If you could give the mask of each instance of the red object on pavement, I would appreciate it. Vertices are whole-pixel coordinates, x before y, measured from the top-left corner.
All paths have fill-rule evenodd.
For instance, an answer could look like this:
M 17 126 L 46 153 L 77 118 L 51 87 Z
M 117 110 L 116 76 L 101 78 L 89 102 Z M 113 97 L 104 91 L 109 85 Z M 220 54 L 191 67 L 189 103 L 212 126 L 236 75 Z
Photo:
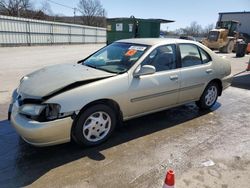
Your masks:
M 175 175 L 173 170 L 168 170 L 166 176 L 164 183 L 163 188 L 174 188 L 175 180 Z
M 246 71 L 250 71 L 250 58 L 248 64 Z
M 250 53 L 250 43 L 248 43 L 246 51 L 248 53 Z

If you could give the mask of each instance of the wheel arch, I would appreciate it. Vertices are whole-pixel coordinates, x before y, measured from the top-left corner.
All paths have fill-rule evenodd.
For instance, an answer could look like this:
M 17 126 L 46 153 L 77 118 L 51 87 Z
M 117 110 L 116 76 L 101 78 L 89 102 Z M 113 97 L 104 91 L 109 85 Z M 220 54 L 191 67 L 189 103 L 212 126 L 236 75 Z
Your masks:
M 120 126 L 122 123 L 123 118 L 123 114 L 118 103 L 115 101 L 111 99 L 103 98 L 105 99 L 99 99 L 91 102 L 87 104 L 83 107 L 82 108 L 79 112 L 73 119 L 73 123 L 71 129 L 71 137 L 74 137 L 73 130 L 75 125 L 77 121 L 80 116 L 81 112 L 82 113 L 88 108 L 94 105 L 101 104 L 107 105 L 108 106 L 114 110 L 117 121 L 117 125 Z
M 205 88 L 210 84 L 212 83 L 216 83 L 217 84 L 219 88 L 218 87 L 219 91 L 218 96 L 221 96 L 222 94 L 223 86 L 222 85 L 222 81 L 220 79 L 216 78 L 214 79 L 209 82 L 208 83 Z

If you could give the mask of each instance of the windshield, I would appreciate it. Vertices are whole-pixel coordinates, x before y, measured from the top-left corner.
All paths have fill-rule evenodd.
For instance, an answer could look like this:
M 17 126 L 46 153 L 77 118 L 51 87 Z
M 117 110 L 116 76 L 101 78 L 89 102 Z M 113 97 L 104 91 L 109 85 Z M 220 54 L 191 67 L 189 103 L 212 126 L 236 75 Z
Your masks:
M 145 52 L 148 48 L 148 46 L 147 45 L 143 45 L 128 43 L 121 43 L 117 42 L 107 46 L 88 58 L 83 62 L 84 65 L 109 72 L 118 74 L 123 73 L 130 69 L 133 65 Z

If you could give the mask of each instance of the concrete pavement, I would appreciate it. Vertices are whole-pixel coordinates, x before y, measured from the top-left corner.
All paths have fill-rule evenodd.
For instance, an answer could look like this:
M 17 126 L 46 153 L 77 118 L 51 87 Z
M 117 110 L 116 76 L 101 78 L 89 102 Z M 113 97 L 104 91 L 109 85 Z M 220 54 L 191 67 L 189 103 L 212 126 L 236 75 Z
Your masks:
M 101 46 L 94 46 L 85 47 L 80 45 L 75 46 L 26 47 L 14 48 L 0 48 L 1 67 L 0 72 L 1 88 L 0 99 L 0 187 L 109 187 L 162 187 L 166 170 L 170 168 L 174 169 L 176 173 L 176 187 L 209 188 L 249 187 L 250 181 L 250 131 L 249 122 L 250 90 L 243 88 L 241 84 L 249 86 L 250 82 L 244 81 L 250 77 L 249 73 L 242 74 L 243 80 L 236 83 L 225 91 L 211 111 L 201 112 L 193 103 L 129 121 L 124 123 L 107 142 L 97 147 L 89 148 L 80 148 L 76 145 L 71 143 L 45 148 L 36 148 L 29 145 L 20 138 L 12 128 L 7 120 L 7 110 L 10 93 L 16 86 L 20 77 L 36 69 L 47 65 L 61 63 L 74 63 Z M 245 70 L 249 55 L 242 58 L 234 58 L 234 54 L 226 54 L 227 58 L 231 61 L 233 74 Z M 216 164 L 207 168 L 202 164 L 208 160 L 212 160 Z

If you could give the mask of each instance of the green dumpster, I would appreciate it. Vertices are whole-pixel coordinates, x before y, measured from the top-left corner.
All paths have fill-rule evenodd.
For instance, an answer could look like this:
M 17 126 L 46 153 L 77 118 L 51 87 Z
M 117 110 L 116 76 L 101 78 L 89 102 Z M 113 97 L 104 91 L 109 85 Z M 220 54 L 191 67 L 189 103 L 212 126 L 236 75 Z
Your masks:
M 175 22 L 171 20 L 155 19 L 139 19 L 132 17 L 129 18 L 113 18 L 107 19 L 107 44 L 109 44 L 117 40 L 123 39 L 134 38 L 158 38 L 160 34 L 160 27 L 161 23 L 166 23 Z

